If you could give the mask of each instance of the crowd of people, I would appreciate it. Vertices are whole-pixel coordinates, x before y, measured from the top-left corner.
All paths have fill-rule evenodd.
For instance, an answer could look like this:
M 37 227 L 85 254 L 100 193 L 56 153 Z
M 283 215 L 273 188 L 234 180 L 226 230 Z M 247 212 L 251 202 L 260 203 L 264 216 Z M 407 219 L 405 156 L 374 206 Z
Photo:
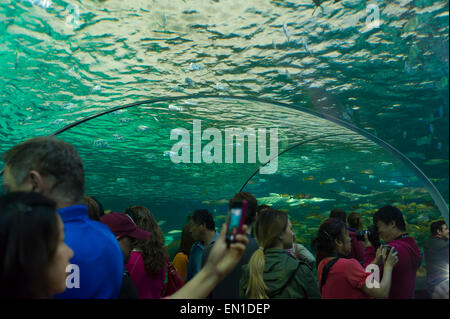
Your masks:
M 427 270 L 427 298 L 449 298 L 449 235 L 447 226 L 443 220 L 433 222 L 430 227 L 431 237 L 422 254 L 414 238 L 408 234 L 402 212 L 398 208 L 388 205 L 380 208 L 373 216 L 373 225 L 365 230 L 360 214 L 336 209 L 321 224 L 309 249 L 298 242 L 288 214 L 266 205 L 258 205 L 257 200 L 252 194 L 245 192 L 236 193 L 229 201 L 229 209 L 237 202 L 247 201 L 247 207 L 242 231 L 231 244 L 226 240 L 227 220 L 217 232 L 214 217 L 208 210 L 200 209 L 189 215 L 182 231 L 180 245 L 173 258 L 169 258 L 164 242 L 163 232 L 149 209 L 143 206 L 131 206 L 123 212 L 105 212 L 101 203 L 96 198 L 85 195 L 83 163 L 74 146 L 54 137 L 37 137 L 14 146 L 2 156 L 5 163 L 3 185 L 6 195 L 0 196 L 0 298 L 122 299 L 204 298 L 217 299 L 276 299 L 369 299 L 373 298 L 414 299 L 417 269 L 424 262 Z

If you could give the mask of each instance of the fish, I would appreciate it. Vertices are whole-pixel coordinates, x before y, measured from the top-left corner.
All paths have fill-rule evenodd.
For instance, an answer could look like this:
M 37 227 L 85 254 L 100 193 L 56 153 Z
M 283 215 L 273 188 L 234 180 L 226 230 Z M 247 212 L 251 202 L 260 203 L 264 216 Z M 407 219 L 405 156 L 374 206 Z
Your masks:
M 174 111 L 183 111 L 183 107 L 179 106 L 177 106 L 172 104 L 168 106 L 169 110 Z
M 404 64 L 404 69 L 407 74 L 411 74 L 412 72 L 412 68 L 408 63 L 406 60 Z
M 313 197 L 312 195 L 299 193 L 297 195 L 296 193 L 293 197 L 293 198 L 298 199 L 312 199 Z
M 430 135 L 426 136 L 419 138 L 416 140 L 416 144 L 417 146 L 428 145 L 431 143 L 432 137 L 433 136 Z
M 203 201 L 202 200 L 202 204 L 215 205 L 219 205 L 228 204 L 229 200 L 225 199 L 218 199 L 220 200 L 209 201 L 211 200 Z
M 320 184 L 330 184 L 335 183 L 338 181 L 334 178 L 330 178 L 324 181 L 320 181 Z
M 100 139 L 98 139 L 93 142 L 93 145 L 98 148 L 109 148 L 109 144 L 106 140 Z
M 185 79 L 185 83 L 189 86 L 194 86 L 194 82 L 191 78 L 187 77 Z
M 146 157 L 146 159 L 151 161 L 156 159 L 156 155 L 152 154 L 148 154 L 144 156 L 145 159 Z
M 285 22 L 283 25 L 283 30 L 286 37 L 288 41 L 289 44 L 290 36 L 287 28 L 287 24 Z
M 306 52 L 311 55 L 312 55 L 308 47 L 307 41 L 305 37 L 302 37 L 302 42 Z
M 138 132 L 143 132 L 149 130 L 150 128 L 149 126 L 141 125 L 137 127 L 136 130 Z
M 336 193 L 341 196 L 349 198 L 351 201 L 355 201 L 364 198 L 369 198 L 377 196 L 386 193 L 390 193 L 388 192 L 382 192 L 374 191 L 370 194 L 361 194 L 348 192 L 342 191 L 335 191 L 331 190 L 331 191 Z
M 393 180 L 386 180 L 380 179 L 379 182 L 381 183 L 385 183 L 390 185 L 399 186 L 404 186 L 404 184 L 400 182 Z
M 15 53 L 16 57 L 15 62 L 15 68 L 17 71 L 17 69 L 19 65 L 19 60 L 20 56 L 18 50 L 16 50 Z
M 157 222 L 158 226 L 160 226 L 164 225 L 167 221 L 166 220 L 162 220 Z
M 429 130 L 430 134 L 433 134 L 434 132 L 434 128 L 433 124 L 430 123 L 429 126 Z
M 423 160 L 425 160 L 425 155 L 421 153 L 413 152 L 408 152 L 410 153 L 406 153 L 405 155 L 410 158 L 417 158 Z
M 315 180 L 315 177 L 313 176 L 309 176 L 304 178 L 303 177 L 302 181 L 310 181 Z
M 113 136 L 116 140 L 121 141 L 125 140 L 124 139 L 124 137 L 122 135 L 118 134 L 113 134 Z
M 190 69 L 195 71 L 199 71 L 203 69 L 203 66 L 195 64 L 196 63 L 191 63 L 189 67 Z
M 361 170 L 360 173 L 366 174 L 370 174 L 369 175 L 374 173 L 374 171 L 370 169 L 366 169 L 368 170 Z
M 350 183 L 355 184 L 357 183 L 353 180 L 346 180 L 345 183 Z
M 182 233 L 182 230 L 172 230 L 167 233 L 169 234 L 175 234 Z
M 423 163 L 426 165 L 437 165 L 442 164 L 449 163 L 449 160 L 445 159 L 433 159 L 429 160 Z
M 229 216 L 225 215 L 219 215 L 215 217 L 217 218 L 215 219 L 225 219 Z

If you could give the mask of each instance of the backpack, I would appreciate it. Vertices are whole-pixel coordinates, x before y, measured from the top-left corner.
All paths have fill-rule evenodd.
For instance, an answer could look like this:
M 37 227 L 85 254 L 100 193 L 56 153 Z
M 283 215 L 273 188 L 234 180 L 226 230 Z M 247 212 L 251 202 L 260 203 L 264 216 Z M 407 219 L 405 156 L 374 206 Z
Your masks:
M 182 287 L 183 287 L 185 283 L 184 281 L 178 273 L 173 265 L 169 260 L 167 256 L 165 256 L 165 258 L 167 269 L 167 283 L 164 284 L 163 292 L 162 293 L 162 297 L 170 296 L 171 295 L 177 291 Z

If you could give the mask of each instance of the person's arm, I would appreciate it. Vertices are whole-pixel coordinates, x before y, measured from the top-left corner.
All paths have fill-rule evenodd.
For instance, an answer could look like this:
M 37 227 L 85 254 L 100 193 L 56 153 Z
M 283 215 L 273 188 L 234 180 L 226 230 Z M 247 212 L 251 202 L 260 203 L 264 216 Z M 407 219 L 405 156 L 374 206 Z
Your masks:
M 376 287 L 368 288 L 365 283 L 360 289 L 368 295 L 377 299 L 385 299 L 389 297 L 392 279 L 392 272 L 393 268 L 398 262 L 397 252 L 392 248 L 389 253 L 388 257 L 386 259 L 384 258 L 385 254 L 385 249 L 381 246 L 377 251 L 377 255 L 379 255 L 384 261 L 383 273 L 383 277 L 380 283 L 378 288 Z
M 234 268 L 241 258 L 245 250 L 248 243 L 248 239 L 246 234 L 247 228 L 246 224 L 243 227 L 243 234 L 237 235 L 236 238 L 236 243 L 232 244 L 228 249 L 225 237 L 228 222 L 223 225 L 223 227 L 217 240 L 214 244 L 209 254 L 207 262 L 200 272 L 175 293 L 168 298 L 171 299 L 197 299 L 206 298 L 220 281 Z

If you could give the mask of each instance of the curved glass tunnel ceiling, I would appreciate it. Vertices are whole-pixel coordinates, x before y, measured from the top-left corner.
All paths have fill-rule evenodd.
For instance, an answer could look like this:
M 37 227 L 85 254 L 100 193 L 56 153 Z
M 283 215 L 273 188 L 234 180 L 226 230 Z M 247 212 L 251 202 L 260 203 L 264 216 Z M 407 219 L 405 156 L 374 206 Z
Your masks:
M 336 117 L 368 131 L 397 148 L 419 167 L 434 183 L 448 204 L 449 184 L 448 4 L 448 0 L 375 1 L 381 17 L 379 27 L 367 28 L 368 0 L 322 1 L 321 8 L 316 8 L 313 0 L 283 1 L 196 1 L 174 0 L 144 1 L 139 0 L 77 1 L 0 0 L 0 153 L 33 136 L 50 134 L 67 124 L 116 106 L 150 98 L 194 94 L 223 94 L 263 98 L 297 105 Z M 189 116 L 190 106 L 186 104 L 183 112 L 168 112 L 168 105 L 160 104 L 161 120 L 153 123 L 151 116 L 136 117 L 139 112 L 157 112 L 149 105 L 91 121 L 63 134 L 80 146 L 88 169 L 88 190 L 97 194 L 104 190 L 107 202 L 119 208 L 125 205 L 123 198 L 137 193 L 133 189 L 151 190 L 163 198 L 192 198 L 156 209 L 157 201 L 147 193 L 156 211 L 170 211 L 179 217 L 198 202 L 224 198 L 240 188 L 257 167 L 250 164 L 207 165 L 203 164 L 182 164 L 172 168 L 164 153 L 173 144 L 166 138 L 171 128 L 164 126 L 171 117 L 180 122 L 179 126 L 189 128 L 193 118 L 203 119 L 205 126 L 221 125 L 219 119 L 234 126 L 257 119 L 254 125 L 278 125 L 289 144 L 334 128 L 330 123 L 293 131 L 287 129 L 297 125 L 273 112 L 266 116 L 252 111 L 253 104 L 233 110 L 232 115 L 221 102 L 213 107 L 207 105 L 194 116 Z M 368 149 L 351 136 L 341 135 L 307 143 L 280 156 L 278 173 L 267 177 L 255 176 L 244 189 L 253 190 L 273 178 L 288 178 L 290 173 L 283 170 L 285 160 L 300 165 L 306 156 L 310 159 L 303 165 L 318 166 L 324 158 L 333 170 L 312 171 L 313 180 L 301 180 L 299 187 L 310 187 L 324 198 L 334 194 L 342 200 L 348 198 L 335 193 L 320 194 L 320 190 L 328 189 L 366 195 L 372 190 L 383 191 L 390 167 L 394 170 L 389 186 L 395 189 L 411 188 L 401 165 L 386 152 Z M 137 186 L 126 182 L 149 173 L 153 166 L 153 185 L 142 177 Z M 221 173 L 226 179 L 214 184 L 212 179 L 200 178 L 207 172 L 212 175 Z M 355 183 L 348 182 L 339 190 L 347 165 Z M 270 192 L 283 195 L 297 190 L 269 190 L 257 196 L 269 197 Z M 163 227 L 180 225 L 182 221 L 174 218 Z M 340 177 L 340 182 L 324 184 L 319 181 Z M 430 216 L 416 208 L 416 218 Z M 207 112 L 218 117 L 208 120 L 200 111 Z M 383 162 L 388 163 L 383 171 L 376 168 Z M 149 126 L 152 130 L 136 129 L 138 125 Z M 326 149 L 330 154 L 321 156 L 319 149 Z M 206 187 L 196 187 L 197 177 Z M 373 170 L 375 174 L 363 174 L 361 170 Z M 160 144 L 156 143 L 158 136 L 164 136 Z M 368 189 L 353 189 L 354 184 Z M 222 114 L 214 113 L 218 109 L 225 110 Z M 371 162 L 374 168 L 364 167 Z M 346 165 L 338 165 L 341 158 Z M 164 192 L 164 184 L 171 192 Z M 141 165 L 136 167 L 129 159 Z
M 157 219 L 168 221 L 161 227 L 166 231 L 182 228 L 188 213 L 202 207 L 212 210 L 220 226 L 227 211 L 227 200 L 242 187 L 256 196 L 261 204 L 265 203 L 288 212 L 296 225 L 296 230 L 302 241 L 310 240 L 313 232 L 334 207 L 362 213 L 367 224 L 375 210 L 385 204 L 395 204 L 403 210 L 412 232 L 422 241 L 427 235 L 429 221 L 439 218 L 441 214 L 420 180 L 397 158 L 370 140 L 348 129 L 321 118 L 296 110 L 260 102 L 212 98 L 183 100 L 167 103 L 156 103 L 128 108 L 104 115 L 81 124 L 57 136 L 75 145 L 83 159 L 86 173 L 86 193 L 98 197 L 107 209 L 123 211 L 130 204 L 149 206 Z M 253 128 L 278 129 L 278 153 L 298 145 L 278 157 L 277 170 L 272 174 L 256 174 L 246 183 L 261 164 L 257 155 L 255 163 L 248 163 L 247 154 L 242 163 L 225 163 L 226 144 L 225 133 L 227 128 L 237 128 L 243 131 Z M 181 139 L 170 140 L 171 131 L 183 128 L 190 133 L 191 162 L 193 157 L 193 122 L 200 120 L 203 132 L 210 127 L 221 131 L 222 163 L 173 163 L 170 157 L 171 148 Z M 243 144 L 246 155 L 249 149 L 247 138 Z M 240 141 L 234 140 L 233 149 L 235 153 Z M 202 150 L 211 140 L 204 140 L 202 144 Z M 246 116 L 242 116 L 242 109 L 246 109 Z

